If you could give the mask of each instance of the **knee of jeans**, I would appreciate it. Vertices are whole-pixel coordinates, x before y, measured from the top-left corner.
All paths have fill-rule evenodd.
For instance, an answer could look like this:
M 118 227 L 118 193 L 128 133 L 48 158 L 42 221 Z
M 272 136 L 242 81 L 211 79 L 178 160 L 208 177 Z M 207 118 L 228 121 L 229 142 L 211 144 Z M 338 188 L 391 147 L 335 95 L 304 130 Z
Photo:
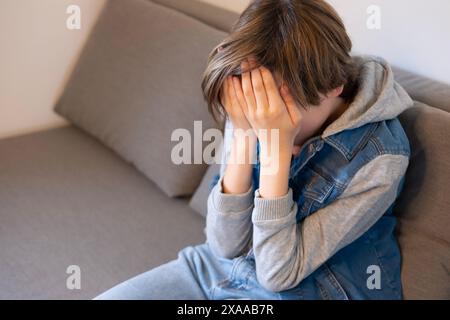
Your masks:
M 127 281 L 125 281 L 108 290 L 93 298 L 93 300 L 120 300 L 133 299 L 137 299 L 136 291 L 135 288 L 131 287 Z
M 195 248 L 191 246 L 190 246 L 181 250 L 178 254 L 178 261 L 182 262 L 187 261 L 185 262 L 190 262 L 194 260 L 198 257 L 198 254 Z
M 178 259 L 181 260 L 187 261 L 191 263 L 195 263 L 197 265 L 200 263 L 209 264 L 214 258 L 215 257 L 207 244 L 201 244 L 203 245 L 194 246 L 190 246 L 185 248 L 179 252 Z

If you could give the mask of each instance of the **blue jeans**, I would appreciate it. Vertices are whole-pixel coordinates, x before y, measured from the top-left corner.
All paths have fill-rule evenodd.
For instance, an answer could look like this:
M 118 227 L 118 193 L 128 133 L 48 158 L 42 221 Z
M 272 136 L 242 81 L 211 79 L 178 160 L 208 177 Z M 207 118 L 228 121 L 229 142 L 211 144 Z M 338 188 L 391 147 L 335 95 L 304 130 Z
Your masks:
M 275 300 L 289 298 L 289 295 L 271 292 L 261 287 L 256 278 L 256 274 L 254 258 L 252 251 L 245 255 L 232 259 L 217 258 L 210 250 L 207 243 L 193 247 L 187 247 L 180 252 L 177 259 L 135 277 L 116 286 L 95 298 L 95 299 L 118 300 L 152 300 L 157 299 L 192 300 L 213 299 L 211 300 L 240 299 Z

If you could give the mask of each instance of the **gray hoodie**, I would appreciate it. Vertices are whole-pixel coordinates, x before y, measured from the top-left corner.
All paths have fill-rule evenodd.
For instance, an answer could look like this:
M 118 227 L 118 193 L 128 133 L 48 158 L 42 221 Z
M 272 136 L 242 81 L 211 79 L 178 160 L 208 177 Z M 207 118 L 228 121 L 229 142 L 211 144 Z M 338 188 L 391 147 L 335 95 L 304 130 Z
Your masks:
M 292 198 L 292 189 L 286 196 L 275 199 L 263 199 L 253 187 L 245 194 L 235 195 L 224 194 L 222 188 L 222 180 L 230 150 L 232 129 L 231 123 L 227 122 L 222 157 L 221 176 L 218 183 L 212 190 L 208 199 L 208 209 L 206 233 L 209 246 L 215 255 L 231 259 L 246 253 L 251 249 L 256 258 L 256 268 L 259 282 L 271 291 L 282 291 L 293 287 L 319 267 L 341 249 L 354 241 L 367 231 L 385 212 L 395 200 L 398 188 L 408 166 L 408 156 L 399 154 L 387 154 L 379 156 L 366 164 L 354 175 L 342 194 L 333 203 L 308 217 L 300 224 L 295 223 L 298 207 Z M 394 81 L 392 71 L 386 61 L 378 57 L 364 56 L 354 58 L 359 70 L 359 89 L 348 109 L 335 121 L 325 129 L 321 137 L 325 139 L 346 130 L 355 129 L 367 124 L 395 118 L 412 105 L 412 100 L 400 85 Z M 368 196 L 360 197 L 360 190 L 375 190 Z M 290 255 L 295 247 L 297 255 Z

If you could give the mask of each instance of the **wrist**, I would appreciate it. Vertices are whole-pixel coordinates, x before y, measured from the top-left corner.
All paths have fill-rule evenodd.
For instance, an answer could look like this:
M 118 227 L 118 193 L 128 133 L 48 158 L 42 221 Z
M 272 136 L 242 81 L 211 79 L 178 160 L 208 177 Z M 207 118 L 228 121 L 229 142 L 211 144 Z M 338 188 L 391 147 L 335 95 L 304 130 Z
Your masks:
M 288 185 L 291 161 L 292 159 L 292 148 L 287 145 L 283 147 L 281 145 L 278 151 L 273 149 L 269 152 L 266 146 L 261 146 L 261 154 L 260 183 L 260 195 L 264 198 L 272 198 L 284 196 L 288 191 Z
M 262 198 L 273 198 L 280 197 L 286 195 L 289 189 L 289 171 L 290 167 L 288 163 L 284 162 L 285 163 L 280 163 L 278 167 L 275 171 L 270 168 L 261 168 L 260 175 L 260 183 L 259 188 L 260 194 Z
M 294 141 L 285 141 L 279 140 L 276 142 L 261 141 L 260 139 L 259 143 L 262 156 L 277 156 L 280 161 L 286 160 L 290 162 L 292 156 L 292 152 L 294 148 Z
M 292 153 L 282 153 L 280 152 L 271 154 L 267 154 L 265 151 L 261 150 L 260 157 L 260 174 L 266 176 L 288 176 L 290 168 L 292 157 Z

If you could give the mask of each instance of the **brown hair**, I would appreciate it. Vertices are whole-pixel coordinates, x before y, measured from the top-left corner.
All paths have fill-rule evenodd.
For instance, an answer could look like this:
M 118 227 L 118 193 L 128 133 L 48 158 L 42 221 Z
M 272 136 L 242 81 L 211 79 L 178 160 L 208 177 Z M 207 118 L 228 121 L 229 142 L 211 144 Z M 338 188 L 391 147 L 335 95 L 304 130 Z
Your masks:
M 341 19 L 334 9 L 323 0 L 253 0 L 242 14 L 234 26 L 230 35 L 211 52 L 202 83 L 202 90 L 210 112 L 216 121 L 219 115 L 225 114 L 220 98 L 223 82 L 229 75 L 239 75 L 241 62 L 252 55 L 258 64 L 266 67 L 270 70 L 279 72 L 280 76 L 289 88 L 298 104 L 303 107 L 320 104 L 320 93 L 325 94 L 344 84 L 344 92 L 341 96 L 347 100 L 351 98 L 355 83 L 355 73 L 350 54 L 352 44 Z

